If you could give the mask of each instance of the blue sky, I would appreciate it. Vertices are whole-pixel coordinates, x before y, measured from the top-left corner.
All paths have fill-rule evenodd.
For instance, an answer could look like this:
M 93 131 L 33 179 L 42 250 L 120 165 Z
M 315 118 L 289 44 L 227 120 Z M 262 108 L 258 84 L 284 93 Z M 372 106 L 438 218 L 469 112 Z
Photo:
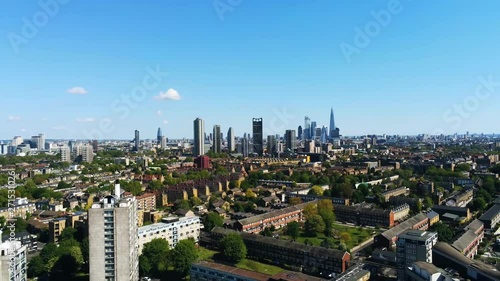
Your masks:
M 478 3 L 467 1 L 420 1 L 401 0 L 398 4 L 392 0 L 341 1 L 313 0 L 309 1 L 227 0 L 78 1 L 74 0 L 24 1 L 5 0 L 0 2 L 0 96 L 2 101 L 0 139 L 9 139 L 14 135 L 28 136 L 44 132 L 48 138 L 109 138 L 132 139 L 136 128 L 143 138 L 154 138 L 158 127 L 170 138 L 192 137 L 192 121 L 198 117 L 205 119 L 206 131 L 211 131 L 214 124 L 221 124 L 224 135 L 231 125 L 238 136 L 251 131 L 251 117 L 264 117 L 265 134 L 279 133 L 302 124 L 305 115 L 323 125 L 328 125 L 330 107 L 334 107 L 337 124 L 343 135 L 378 134 L 402 134 L 472 132 L 499 133 L 498 113 L 500 108 L 500 62 L 498 33 L 500 2 L 493 0 Z M 123 99 L 132 98 L 143 92 L 132 104 L 125 105 Z M 52 3 L 49 16 L 40 3 Z M 350 46 L 353 55 L 346 56 L 341 46 Z M 357 40 L 357 29 L 362 30 L 366 40 Z M 150 73 L 156 69 L 156 80 Z

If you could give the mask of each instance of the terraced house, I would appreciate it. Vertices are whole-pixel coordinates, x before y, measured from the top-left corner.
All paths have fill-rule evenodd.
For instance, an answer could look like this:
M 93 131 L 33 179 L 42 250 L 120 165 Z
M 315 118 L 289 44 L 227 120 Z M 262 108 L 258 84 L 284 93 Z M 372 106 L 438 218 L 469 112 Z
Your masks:
M 347 269 L 351 256 L 348 252 L 320 247 L 312 246 L 308 246 L 300 243 L 287 241 L 243 232 L 239 232 L 247 248 L 249 258 L 260 260 L 266 260 L 282 266 L 287 265 L 292 267 L 299 271 L 303 271 L 307 273 L 316 273 L 320 272 L 334 275 L 344 273 Z M 231 233 L 239 233 L 233 230 L 226 229 L 219 227 L 215 227 L 211 233 L 211 237 L 216 244 L 225 236 Z
M 265 229 L 265 228 L 274 226 L 277 229 L 284 227 L 291 222 L 297 222 L 303 220 L 303 216 L 302 212 L 304 208 L 307 204 L 315 204 L 313 203 L 305 203 L 273 211 L 263 214 L 239 220 L 234 224 L 234 228 L 239 231 L 250 233 L 259 233 Z

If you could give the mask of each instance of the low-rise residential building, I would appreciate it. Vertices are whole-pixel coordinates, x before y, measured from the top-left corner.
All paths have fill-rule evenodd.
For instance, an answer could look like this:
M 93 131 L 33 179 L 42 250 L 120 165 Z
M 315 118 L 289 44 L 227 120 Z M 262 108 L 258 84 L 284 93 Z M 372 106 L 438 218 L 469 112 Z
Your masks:
M 479 245 L 482 241 L 484 237 L 484 224 L 480 221 L 476 219 L 467 226 L 464 230 L 465 232 L 452 244 L 452 248 L 453 247 L 467 257 L 473 259 L 477 254 Z
M 214 245 L 218 245 L 219 240 L 231 233 L 239 233 L 241 236 L 247 248 L 249 258 L 259 259 L 263 259 L 271 261 L 282 266 L 287 265 L 307 273 L 316 273 L 320 272 L 334 275 L 340 274 L 346 271 L 351 257 L 349 252 L 313 246 L 308 246 L 300 243 L 287 241 L 243 232 L 237 232 L 233 230 L 226 229 L 219 227 L 215 227 L 211 232 L 211 240 Z
M 276 210 L 270 212 L 255 216 L 239 220 L 234 224 L 234 228 L 237 230 L 250 233 L 259 233 L 265 229 L 265 228 L 274 226 L 277 230 L 287 225 L 288 223 L 302 221 L 303 219 L 302 211 L 306 205 L 312 203 L 304 203 L 297 205 L 293 206 L 282 209 Z
M 410 194 L 410 189 L 406 187 L 402 186 L 404 187 L 401 187 L 389 190 L 386 191 L 381 194 L 385 199 L 387 202 L 392 197 L 402 196 L 406 196 Z
M 29 233 L 30 232 L 25 231 L 23 232 L 16 233 L 14 237 L 13 237 L 15 241 L 17 241 L 21 242 L 22 246 L 26 246 L 28 252 L 34 252 L 38 250 L 38 247 L 37 236 Z M 3 234 L 2 241 L 6 241 L 11 239 L 12 238 L 8 232 L 7 234 Z
M 66 218 L 62 217 L 64 218 L 57 218 L 50 221 L 49 222 L 49 241 L 52 243 L 58 243 L 59 241 L 59 237 L 62 233 L 66 227 L 66 222 L 67 222 Z
M 480 219 L 484 224 L 485 229 L 490 230 L 494 230 L 500 220 L 500 204 L 494 204 L 493 206 L 480 217 Z
M 474 189 L 470 188 L 454 196 L 445 202 L 447 206 L 460 207 L 465 207 L 473 200 L 474 196 L 473 190 Z
M 407 204 L 403 204 L 393 208 L 392 210 L 394 213 L 394 220 L 398 222 L 403 220 L 407 218 L 409 215 L 410 210 L 410 206 Z
M 269 281 L 269 276 L 264 274 L 241 269 L 234 267 L 218 263 L 203 261 L 195 263 L 191 267 L 190 276 L 190 280 L 195 281 L 207 281 L 211 280 L 224 281 L 234 280 L 243 281 Z
M 434 205 L 431 209 L 440 215 L 441 220 L 445 220 L 446 217 L 458 217 L 454 220 L 465 221 L 469 221 L 472 217 L 469 208 L 465 207 L 459 207 L 440 205 Z
M 427 213 L 427 216 L 429 220 L 429 227 L 440 221 L 440 219 L 439 214 L 433 211 L 431 211 Z
M 163 239 L 168 241 L 170 247 L 175 247 L 179 241 L 186 239 L 193 238 L 197 242 L 199 241 L 200 231 L 202 227 L 200 218 L 196 216 L 190 216 L 186 217 L 168 217 L 163 219 L 162 222 L 140 227 L 138 230 L 138 234 L 139 254 L 141 254 L 143 249 L 144 244 L 151 242 L 154 239 Z
M 290 197 L 291 198 L 299 198 L 304 202 L 308 202 L 320 200 L 325 199 L 332 200 L 333 205 L 347 205 L 351 204 L 349 199 L 341 198 L 334 198 L 315 195 L 305 194 L 298 192 L 286 192 L 288 193 L 283 193 L 282 196 L 283 196 L 282 201 L 287 202 L 289 202 Z
M 337 220 L 347 223 L 352 223 L 358 225 L 364 226 L 385 227 L 391 227 L 395 225 L 394 212 L 391 210 L 375 209 L 375 208 L 360 206 L 348 206 L 338 205 L 334 207 Z
M 16 198 L 13 203 L 14 206 L 9 208 L 0 208 L 0 217 L 3 217 L 7 219 L 10 218 L 20 217 L 24 219 L 26 219 L 28 214 L 33 214 L 37 209 L 35 203 L 30 202 L 27 198 Z
M 156 198 L 155 194 L 151 193 L 145 193 L 145 194 L 138 196 L 136 196 L 136 199 L 138 203 L 138 208 L 146 211 L 153 210 L 157 209 L 156 208 Z

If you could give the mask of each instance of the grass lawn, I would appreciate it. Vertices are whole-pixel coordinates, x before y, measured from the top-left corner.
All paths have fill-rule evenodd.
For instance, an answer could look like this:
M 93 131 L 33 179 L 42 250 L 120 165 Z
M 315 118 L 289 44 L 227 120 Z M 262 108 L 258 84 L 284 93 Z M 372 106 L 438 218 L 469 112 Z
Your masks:
M 274 275 L 280 273 L 285 270 L 278 267 L 274 266 L 247 259 L 244 259 L 239 263 L 233 266 L 242 269 L 257 272 L 268 275 Z M 210 250 L 203 247 L 198 247 L 198 261 L 204 261 L 202 260 L 211 261 L 216 261 L 218 252 L 216 251 Z
M 365 228 L 354 227 L 350 227 L 336 224 L 334 224 L 333 229 L 339 233 L 345 232 L 349 233 L 351 239 L 345 244 L 349 250 L 369 239 L 373 236 L 373 232 L 379 233 L 379 231 Z M 297 242 L 305 244 L 306 239 L 311 243 L 316 246 L 321 246 L 321 244 L 326 238 L 325 234 L 321 234 L 316 237 L 309 237 L 305 236 L 304 232 L 301 230 L 300 236 L 296 240 Z M 282 238 L 287 240 L 291 240 L 290 236 L 282 236 Z M 339 239 L 332 238 L 336 241 L 339 241 Z
M 236 264 L 236 267 L 242 269 L 257 272 L 268 275 L 274 275 L 280 273 L 284 271 L 283 269 L 275 266 L 270 265 L 257 262 L 252 260 L 245 259 L 240 262 L 240 263 Z
M 198 250 L 198 261 L 208 260 L 212 260 L 213 256 L 218 252 L 201 247 L 199 247 Z

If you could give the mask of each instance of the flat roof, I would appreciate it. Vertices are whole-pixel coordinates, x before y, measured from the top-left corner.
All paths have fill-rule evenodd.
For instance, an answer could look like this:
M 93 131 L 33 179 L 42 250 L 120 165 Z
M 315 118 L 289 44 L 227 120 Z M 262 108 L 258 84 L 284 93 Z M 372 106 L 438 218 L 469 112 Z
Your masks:
M 213 270 L 226 273 L 226 274 L 230 274 L 247 278 L 257 281 L 269 281 L 269 276 L 261 273 L 240 269 L 235 267 L 213 262 L 202 261 L 196 263 L 192 265 L 192 268 L 197 267 L 202 267 L 209 270 Z

